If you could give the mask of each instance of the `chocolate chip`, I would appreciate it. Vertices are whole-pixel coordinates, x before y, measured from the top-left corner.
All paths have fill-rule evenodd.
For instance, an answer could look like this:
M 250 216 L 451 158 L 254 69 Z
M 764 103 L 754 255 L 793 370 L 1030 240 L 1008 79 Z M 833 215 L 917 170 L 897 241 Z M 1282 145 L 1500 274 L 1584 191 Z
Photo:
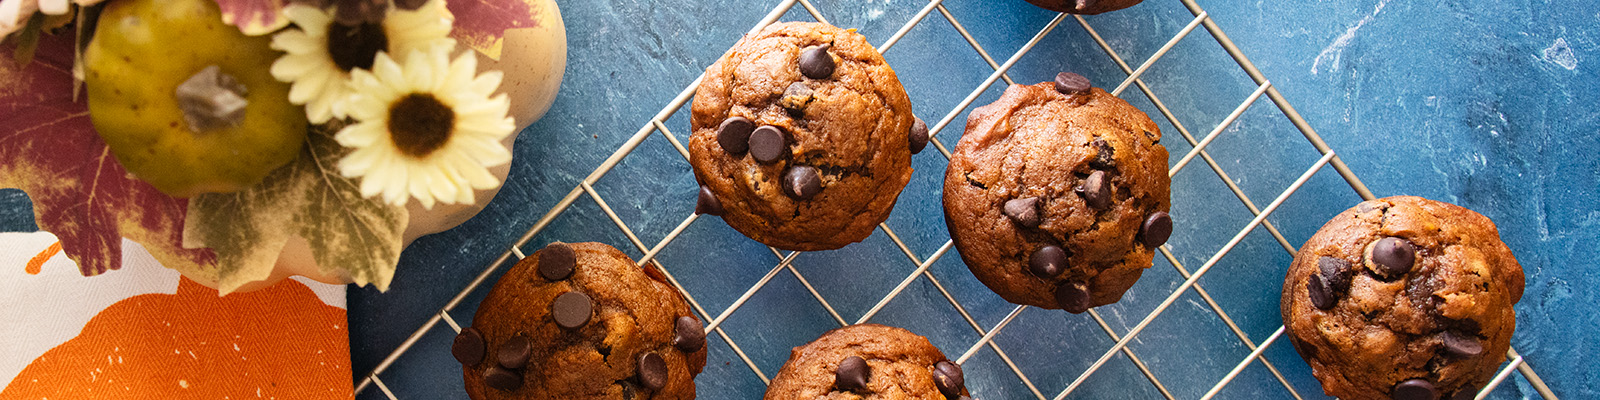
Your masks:
M 1469 385 L 1459 389 L 1451 399 L 1454 400 L 1474 400 L 1480 389 Z
M 791 166 L 785 173 L 783 179 L 783 188 L 785 193 L 794 198 L 801 200 L 809 200 L 821 191 L 821 180 L 817 169 L 810 166 Z
M 682 316 L 677 319 L 675 323 L 675 334 L 672 345 L 682 351 L 688 353 L 696 352 L 704 347 L 706 334 L 699 320 L 692 316 Z
M 1470 357 L 1480 355 L 1483 351 L 1483 347 L 1480 341 L 1476 338 L 1469 335 L 1451 331 L 1447 331 L 1440 335 L 1444 347 L 1443 348 L 1447 354 L 1458 357 Z
M 1368 201 L 1363 201 L 1357 205 L 1357 210 L 1363 213 L 1381 209 L 1383 205 L 1382 202 L 1375 200 L 1370 200 Z
M 520 369 L 525 366 L 531 355 L 531 343 L 525 336 L 514 336 L 501 345 L 497 352 L 497 362 L 502 367 L 510 369 Z
M 791 112 L 798 112 L 803 110 L 813 98 L 814 90 L 803 81 L 797 81 L 789 85 L 777 104 Z
M 695 214 L 706 214 L 719 216 L 723 215 L 725 211 L 717 197 L 711 191 L 709 187 L 701 185 L 700 188 L 695 209 Z
M 1391 397 L 1396 400 L 1434 400 L 1438 399 L 1438 393 L 1434 385 L 1427 380 L 1418 378 L 1404 381 L 1396 385 L 1392 391 Z
M 754 122 L 746 118 L 735 116 L 725 120 L 719 125 L 717 133 L 717 141 L 724 151 L 730 154 L 737 155 L 745 153 L 749 147 L 749 142 L 752 131 L 756 128 Z
M 643 386 L 651 390 L 659 390 L 666 385 L 668 378 L 668 368 L 664 360 L 659 354 L 653 353 L 645 353 L 638 358 L 638 363 L 637 367 L 639 383 Z
M 930 140 L 929 129 L 925 122 L 919 118 L 914 118 L 913 126 L 908 135 L 908 142 L 909 148 L 912 154 L 918 154 L 926 147 Z
M 784 134 L 779 128 L 769 125 L 764 125 L 757 128 L 750 134 L 748 145 L 751 156 L 761 163 L 770 163 L 785 157 L 789 151 Z
M 1038 210 L 1040 202 L 1038 197 L 1023 198 L 1008 200 L 1003 206 L 1003 213 L 1013 221 L 1027 228 L 1033 228 L 1038 226 L 1043 222 Z
M 518 372 L 497 366 L 494 366 L 484 371 L 483 379 L 486 385 L 492 388 L 504 391 L 514 391 L 520 388 L 523 384 L 523 377 Z
M 858 356 L 851 356 L 841 361 L 837 368 L 836 375 L 835 385 L 839 390 L 849 391 L 862 390 L 867 388 L 869 372 L 869 368 L 864 359 Z
M 1309 275 L 1307 284 L 1308 296 L 1312 304 L 1317 308 L 1323 310 L 1328 310 L 1334 307 L 1338 299 L 1338 295 L 1330 287 L 1321 274 L 1314 273 Z
M 1036 276 L 1047 279 L 1052 278 L 1062 273 L 1067 266 L 1067 261 L 1068 255 L 1062 248 L 1052 245 L 1047 245 L 1037 250 L 1030 256 L 1029 263 L 1029 271 Z
M 1066 72 L 1059 72 L 1055 79 L 1055 86 L 1056 90 L 1064 94 L 1072 95 L 1073 94 L 1083 94 L 1088 93 L 1091 87 L 1091 82 L 1085 77 L 1076 73 Z
M 590 320 L 593 307 L 592 299 L 583 293 L 575 292 L 566 292 L 557 296 L 551 304 L 551 314 L 557 324 L 565 329 L 574 329 L 582 327 Z
M 1082 313 L 1088 310 L 1090 303 L 1090 299 L 1087 284 L 1079 282 L 1066 282 L 1059 286 L 1055 292 L 1055 297 L 1059 306 L 1064 310 L 1073 313 Z
M 1106 172 L 1097 170 L 1092 173 L 1085 179 L 1083 184 L 1074 190 L 1082 196 L 1083 196 L 1087 204 L 1092 208 L 1096 210 L 1104 210 L 1110 206 L 1112 202 L 1112 187 L 1108 180 Z
M 1144 245 L 1152 249 L 1158 247 L 1166 242 L 1173 230 L 1173 225 L 1170 217 L 1167 212 L 1157 211 L 1149 216 L 1140 227 L 1139 238 Z
M 1319 258 L 1318 263 L 1318 273 L 1321 275 L 1322 279 L 1334 294 L 1341 294 L 1347 291 L 1351 282 L 1352 268 L 1350 262 L 1337 258 L 1324 256 Z
M 1097 138 L 1090 143 L 1091 147 L 1095 148 L 1096 154 L 1094 159 L 1088 163 L 1092 168 L 1102 170 L 1108 170 L 1114 168 L 1114 149 L 1109 143 L 1102 139 Z
M 1377 241 L 1367 249 L 1367 267 L 1384 279 L 1392 279 L 1408 273 L 1412 269 L 1415 262 L 1415 247 L 1407 240 L 1395 237 L 1387 237 Z
M 484 340 L 480 332 L 476 329 L 472 327 L 467 327 L 460 332 L 454 339 L 451 349 L 452 354 L 459 363 L 468 366 L 475 366 L 482 362 L 486 348 Z
M 940 392 L 949 397 L 959 396 L 964 386 L 964 379 L 962 370 L 959 365 L 948 361 L 940 361 L 934 365 L 933 377 L 936 385 Z
M 574 250 L 566 244 L 557 242 L 550 244 L 539 252 L 538 269 L 540 276 L 552 282 L 567 279 L 575 269 L 576 263 L 576 256 Z
M 831 43 L 815 46 L 810 46 L 803 49 L 798 59 L 799 69 L 804 76 L 814 79 L 825 79 L 829 77 L 834 73 L 836 66 L 835 62 L 828 51 L 831 47 Z
M 1333 308 L 1341 296 L 1348 290 L 1350 283 L 1350 264 L 1344 260 L 1332 257 L 1323 256 L 1318 259 L 1318 270 L 1308 277 L 1307 288 L 1309 297 L 1313 305 L 1318 309 L 1327 310 Z

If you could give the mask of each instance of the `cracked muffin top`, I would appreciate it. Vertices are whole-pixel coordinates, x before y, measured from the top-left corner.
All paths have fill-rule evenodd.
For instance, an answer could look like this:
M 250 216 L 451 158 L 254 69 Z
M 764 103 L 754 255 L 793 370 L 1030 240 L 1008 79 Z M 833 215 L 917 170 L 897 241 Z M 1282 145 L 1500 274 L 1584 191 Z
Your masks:
M 706 364 L 705 334 L 701 322 L 695 318 L 685 300 L 650 263 L 641 268 L 620 251 L 602 243 L 555 243 L 524 258 L 502 276 L 479 306 L 470 326 L 464 327 L 452 344 L 452 354 L 462 365 L 466 391 L 473 400 L 516 399 L 693 399 L 697 393 L 693 379 Z
M 693 133 L 688 144 L 692 165 L 701 189 L 696 212 L 720 215 L 733 228 L 755 240 L 781 249 L 809 251 L 835 249 L 865 239 L 887 216 L 911 174 L 910 155 L 926 143 L 926 126 L 917 124 L 906 93 L 878 51 L 859 34 L 824 24 L 791 22 L 772 24 L 758 33 L 745 36 L 707 70 L 693 100 L 691 122 Z
M 946 171 L 943 198 L 948 229 L 963 260 L 979 280 L 1009 302 L 1082 314 L 1089 308 L 1116 302 L 1150 264 L 1156 247 L 1164 243 L 1172 231 L 1166 149 L 1160 144 L 1161 130 L 1145 114 L 1124 101 L 1090 85 L 1086 77 L 1062 72 L 1055 82 L 1010 86 L 997 101 L 974 110 Z
M 960 366 L 949 360 L 924 337 L 901 328 L 868 323 L 847 326 L 829 331 L 810 343 L 792 349 L 791 356 L 771 382 L 763 400 L 971 400 L 964 384 L 964 375 Z
M 1418 197 L 1398 196 L 1364 202 L 1334 217 L 1302 246 L 1289 270 L 1282 291 L 1281 311 L 1292 343 L 1320 380 L 1326 394 L 1346 399 L 1403 399 L 1470 398 L 1491 379 L 1506 355 L 1515 325 L 1514 304 L 1521 298 L 1524 286 L 1523 269 L 1499 238 L 1497 228 L 1488 218 L 1459 206 Z

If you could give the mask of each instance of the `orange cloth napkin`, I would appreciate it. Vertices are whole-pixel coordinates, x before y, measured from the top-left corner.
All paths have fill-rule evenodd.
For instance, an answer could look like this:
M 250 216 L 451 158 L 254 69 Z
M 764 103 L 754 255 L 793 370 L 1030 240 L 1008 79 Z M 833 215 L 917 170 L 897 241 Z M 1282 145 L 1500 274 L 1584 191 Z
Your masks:
M 344 287 L 291 278 L 263 290 L 219 296 L 217 291 L 191 281 L 160 265 L 136 243 L 124 241 L 123 268 L 95 277 L 82 277 L 75 263 L 60 253 L 54 235 L 43 233 L 0 233 L 0 322 L 0 382 L 8 382 L 0 392 L 0 399 L 308 399 L 351 398 L 352 392 Z

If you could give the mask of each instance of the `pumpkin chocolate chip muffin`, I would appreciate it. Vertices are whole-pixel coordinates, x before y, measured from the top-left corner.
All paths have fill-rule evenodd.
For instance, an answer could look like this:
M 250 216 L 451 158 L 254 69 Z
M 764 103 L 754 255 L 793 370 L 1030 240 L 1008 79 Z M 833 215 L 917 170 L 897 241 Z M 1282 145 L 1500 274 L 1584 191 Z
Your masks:
M 1155 249 L 1166 241 L 1172 231 L 1166 149 L 1160 143 L 1158 126 L 1138 109 L 1100 89 L 1092 87 L 1086 77 L 1062 72 L 1055 82 L 1010 86 L 997 101 L 974 110 L 946 171 L 943 197 L 947 227 L 963 260 L 978 279 L 1003 298 L 1014 303 L 1081 313 L 1092 307 L 1113 303 L 1151 266 Z
M 617 249 L 598 243 L 554 243 L 526 258 L 505 273 L 479 307 L 471 325 L 457 335 L 451 353 L 462 365 L 467 394 L 474 400 L 517 399 L 695 399 L 694 376 L 704 368 L 706 356 L 704 329 L 679 293 L 649 264 L 642 268 Z
M 697 181 L 702 185 L 696 212 L 722 216 L 730 226 L 755 240 L 781 249 L 811 251 L 835 249 L 865 239 L 887 216 L 911 174 L 910 156 L 927 143 L 927 127 L 916 122 L 906 93 L 879 52 L 859 34 L 823 23 L 777 23 L 742 39 L 708 69 L 693 101 L 691 123 L 694 131 L 688 145 Z
M 772 381 L 765 395 L 764 400 L 855 399 L 865 400 L 912 399 L 939 400 L 969 400 L 961 367 L 948 359 L 924 337 L 901 328 L 872 324 L 857 324 L 830 331 L 806 345 L 794 348 L 789 359 Z
M 1459 206 L 1417 197 L 1398 196 L 1364 202 L 1334 217 L 1302 246 L 1289 270 L 1282 291 L 1281 310 L 1290 340 L 1321 382 L 1326 394 L 1352 400 L 1375 399 L 1470 399 L 1492 378 L 1507 352 L 1516 321 L 1513 306 L 1523 294 L 1524 276 L 1520 265 L 1500 239 L 1495 225 L 1486 217 Z

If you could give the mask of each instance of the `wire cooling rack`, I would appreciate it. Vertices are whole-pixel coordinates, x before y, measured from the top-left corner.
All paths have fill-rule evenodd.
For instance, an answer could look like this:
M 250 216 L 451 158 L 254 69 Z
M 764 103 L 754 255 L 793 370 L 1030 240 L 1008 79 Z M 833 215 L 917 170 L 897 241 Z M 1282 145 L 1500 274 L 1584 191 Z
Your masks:
M 1134 68 L 1081 16 L 1059 13 L 1009 58 L 998 64 L 940 0 L 930 0 L 877 48 L 887 54 L 902 37 L 937 11 L 994 71 L 930 128 L 931 143 L 947 160 L 951 153 L 939 134 L 997 81 L 1014 84 L 1006 72 L 1063 22 L 1076 22 L 1127 76 L 1111 93 L 1120 97 L 1130 87 L 1140 90 L 1192 149 L 1168 169 L 1171 177 L 1198 158 L 1211 169 L 1254 216 L 1199 267 L 1190 271 L 1174 255 L 1171 243 L 1158 250 L 1184 280 L 1133 327 L 1120 335 L 1095 308 L 1087 312 L 1114 344 L 1066 386 L 1039 388 L 993 339 L 1029 306 L 1016 306 L 995 325 L 983 327 L 928 269 L 953 248 L 948 239 L 930 255 L 918 256 L 886 223 L 878 226 L 916 268 L 854 323 L 868 322 L 916 280 L 927 279 L 981 338 L 962 352 L 955 362 L 964 364 L 985 347 L 990 348 L 1037 399 L 1065 399 L 1118 354 L 1124 355 L 1165 399 L 1176 398 L 1128 345 L 1183 295 L 1192 289 L 1250 352 L 1200 398 L 1212 399 L 1248 366 L 1259 361 L 1297 400 L 1302 395 L 1280 370 L 1261 355 L 1285 334 L 1282 325 L 1259 343 L 1251 339 L 1197 281 L 1254 230 L 1263 227 L 1292 258 L 1295 248 L 1267 218 L 1318 172 L 1330 166 L 1364 201 L 1376 198 L 1200 6 L 1192 0 L 1178 0 L 1195 17 L 1145 61 Z M 850 324 L 791 263 L 801 253 L 768 248 L 780 261 L 726 308 L 713 315 L 655 258 L 700 217 L 691 213 L 654 245 L 646 245 L 609 205 L 594 185 L 648 138 L 659 132 L 687 162 L 688 151 L 664 123 L 689 101 L 704 75 L 690 83 L 574 188 L 482 272 L 360 380 L 355 389 L 356 395 L 375 387 L 390 399 L 403 398 L 389 389 L 380 376 L 442 320 L 456 333 L 462 329 L 451 314 L 473 292 L 487 288 L 484 283 L 513 257 L 524 258 L 522 248 L 581 197 L 588 196 L 644 255 L 637 263 L 655 262 L 707 324 L 705 329 L 719 337 L 764 384 L 770 382 L 769 372 L 759 368 L 722 326 L 742 305 L 784 270 L 793 275 L 840 326 Z M 1204 136 L 1197 139 L 1140 77 L 1179 42 L 1202 27 L 1257 86 L 1242 103 Z M 1263 208 L 1252 201 L 1205 149 L 1261 97 L 1265 95 L 1322 156 Z M 1475 398 L 1483 399 L 1516 372 L 1545 399 L 1557 398 L 1515 349 L 1510 349 L 1499 372 Z M 753 33 L 774 22 L 798 5 L 819 23 L 828 21 L 810 0 L 783 0 L 749 30 Z

